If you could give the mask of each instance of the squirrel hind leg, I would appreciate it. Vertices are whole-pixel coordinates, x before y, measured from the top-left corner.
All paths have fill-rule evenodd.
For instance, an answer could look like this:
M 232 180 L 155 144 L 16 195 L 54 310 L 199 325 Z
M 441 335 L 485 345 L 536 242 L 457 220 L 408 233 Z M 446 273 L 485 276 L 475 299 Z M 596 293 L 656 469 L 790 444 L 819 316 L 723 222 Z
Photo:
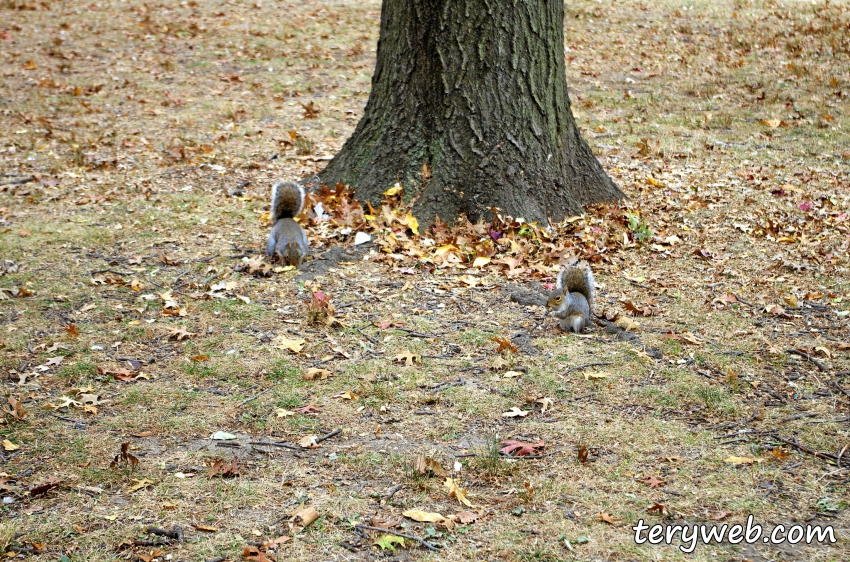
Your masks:
M 573 315 L 568 318 L 569 328 L 571 332 L 577 333 L 581 333 L 583 328 L 585 327 L 585 320 L 583 316 L 579 315 Z

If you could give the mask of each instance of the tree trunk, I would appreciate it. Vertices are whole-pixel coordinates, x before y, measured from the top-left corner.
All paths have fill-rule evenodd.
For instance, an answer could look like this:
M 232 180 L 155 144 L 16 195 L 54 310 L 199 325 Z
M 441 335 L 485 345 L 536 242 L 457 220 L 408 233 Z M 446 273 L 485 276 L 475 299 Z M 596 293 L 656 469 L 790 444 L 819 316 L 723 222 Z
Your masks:
M 342 149 L 319 175 L 322 182 L 351 184 L 360 200 L 378 204 L 383 192 L 399 181 L 405 187 L 405 198 L 414 200 L 414 216 L 427 225 L 437 216 L 451 223 L 464 212 L 473 220 L 487 216 L 494 206 L 515 217 L 543 221 L 580 213 L 583 205 L 620 199 L 625 196 L 610 179 L 580 135 L 570 108 L 565 71 L 563 27 L 564 9 L 562 0 L 383 0 L 376 66 L 364 115 Z

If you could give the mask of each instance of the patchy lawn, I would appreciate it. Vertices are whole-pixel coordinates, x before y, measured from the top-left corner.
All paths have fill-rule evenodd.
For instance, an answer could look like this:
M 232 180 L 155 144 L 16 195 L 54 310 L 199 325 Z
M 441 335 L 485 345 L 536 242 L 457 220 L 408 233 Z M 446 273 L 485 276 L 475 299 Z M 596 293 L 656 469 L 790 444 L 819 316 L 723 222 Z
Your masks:
M 850 84 L 850 10 L 845 2 L 569 2 L 566 17 L 567 72 L 576 119 L 610 175 L 630 197 L 622 206 L 602 206 L 548 231 L 502 218 L 492 224 L 418 230 L 395 194 L 370 218 L 357 213 L 344 192 L 325 190 L 315 196 L 334 220 L 304 217 L 316 258 L 299 270 L 258 265 L 268 235 L 268 188 L 275 179 L 309 179 L 338 150 L 357 122 L 368 97 L 381 2 L 183 2 L 6 0 L 0 6 L 0 358 L 4 390 L 1 541 L 6 552 L 49 560 L 397 559 L 468 560 L 847 560 L 850 467 L 850 189 L 848 140 Z M 672 546 L 637 545 L 632 525 L 743 524 L 751 513 L 760 525 L 833 525 L 836 544 L 699 544 L 692 555 Z M 598 323 L 588 335 L 564 335 L 533 301 L 540 284 L 550 283 L 561 256 L 579 256 L 592 265 L 599 285 Z M 500 455 L 505 439 L 526 444 L 522 458 Z M 373 243 L 353 246 L 356 231 L 369 232 Z

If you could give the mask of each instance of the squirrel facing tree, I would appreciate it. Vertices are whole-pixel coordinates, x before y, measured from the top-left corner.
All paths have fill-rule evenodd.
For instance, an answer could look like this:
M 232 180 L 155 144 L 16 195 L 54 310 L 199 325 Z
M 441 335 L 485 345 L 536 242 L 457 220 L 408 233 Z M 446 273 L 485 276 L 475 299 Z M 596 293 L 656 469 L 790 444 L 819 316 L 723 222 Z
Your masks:
M 301 186 L 293 182 L 281 182 L 272 186 L 271 200 L 271 217 L 274 224 L 269 237 L 266 253 L 268 257 L 277 256 L 291 265 L 297 267 L 303 260 L 309 250 L 307 238 L 303 229 L 294 219 L 303 209 L 305 193 Z

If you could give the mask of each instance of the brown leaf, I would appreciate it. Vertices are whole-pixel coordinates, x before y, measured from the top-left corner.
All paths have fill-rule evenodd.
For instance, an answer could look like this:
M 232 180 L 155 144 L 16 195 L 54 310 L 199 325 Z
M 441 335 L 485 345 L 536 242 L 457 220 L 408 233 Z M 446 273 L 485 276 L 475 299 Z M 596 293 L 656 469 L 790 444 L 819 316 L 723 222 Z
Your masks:
M 647 508 L 647 512 L 652 514 L 663 515 L 667 512 L 667 508 L 661 504 L 655 502 L 652 507 Z
M 213 463 L 207 474 L 210 477 L 219 476 L 223 478 L 231 478 L 240 475 L 241 469 L 238 464 L 240 459 L 234 457 L 231 461 L 217 460 Z
M 171 328 L 169 332 L 169 339 L 175 339 L 178 341 L 182 341 L 198 335 L 197 333 L 193 333 L 188 331 L 183 327 L 176 328 Z
M 23 401 L 19 398 L 9 395 L 8 400 L 9 407 L 3 409 L 3 413 L 4 413 L 19 421 L 24 419 L 29 411 L 24 409 L 22 405 Z
M 513 353 L 519 353 L 519 348 L 511 342 L 504 337 L 500 336 L 495 336 L 492 340 L 499 344 L 499 345 L 496 351 L 500 353 L 507 350 Z
M 64 328 L 66 331 L 69 337 L 73 338 L 77 338 L 79 336 L 79 332 L 76 325 L 76 324 L 71 323 L 73 324 L 70 324 Z
M 111 468 L 117 468 L 122 463 L 126 463 L 126 465 L 133 469 L 139 464 L 139 459 L 129 452 L 130 444 L 131 443 L 127 442 L 121 444 L 120 451 L 115 456 L 110 465 Z
M 599 513 L 598 515 L 597 513 L 597 518 L 601 521 L 602 521 L 611 525 L 614 525 L 616 522 L 616 518 L 607 513 Z
M 650 475 L 639 481 L 648 484 L 652 488 L 657 488 L 665 486 L 665 482 L 658 478 L 654 476 Z
M 447 471 L 441 466 L 439 462 L 432 458 L 418 455 L 414 462 L 414 469 L 419 475 L 432 474 L 443 478 L 448 477 Z
M 317 118 L 320 111 L 314 104 L 312 100 L 308 104 L 304 104 L 299 102 L 304 110 L 304 119 L 310 119 Z
M 45 494 L 46 493 L 56 487 L 60 485 L 63 481 L 59 478 L 55 476 L 51 476 L 46 479 L 35 485 L 31 488 L 29 490 L 30 495 L 33 497 Z
M 577 453 L 577 460 L 581 463 L 585 463 L 588 461 L 588 457 L 589 451 L 585 445 L 581 445 Z

